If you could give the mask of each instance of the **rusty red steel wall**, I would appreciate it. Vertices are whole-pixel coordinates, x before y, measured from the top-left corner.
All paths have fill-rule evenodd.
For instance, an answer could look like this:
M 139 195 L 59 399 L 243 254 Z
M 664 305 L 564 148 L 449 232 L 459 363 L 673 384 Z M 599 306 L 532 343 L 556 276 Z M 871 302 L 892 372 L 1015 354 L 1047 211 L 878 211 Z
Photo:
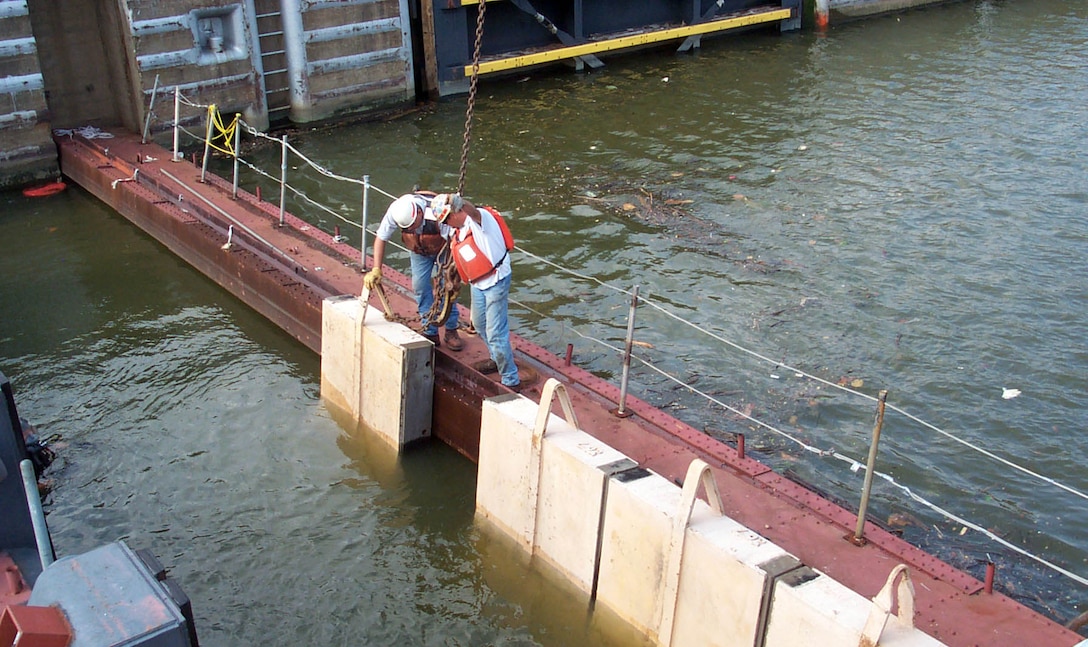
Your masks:
M 278 208 L 242 190 L 234 201 L 230 184 L 212 174 L 200 183 L 200 169 L 187 162 L 170 163 L 170 153 L 152 144 L 142 144 L 137 137 L 120 134 L 102 148 L 78 137 L 57 138 L 64 173 L 240 300 L 249 305 L 314 352 L 320 352 L 322 301 L 329 296 L 357 293 L 361 290 L 360 252 L 291 215 L 284 214 L 285 227 L 278 227 Z M 463 368 L 443 354 L 436 354 L 435 435 L 474 461 L 478 450 L 478 435 L 465 430 L 478 429 L 482 399 L 500 392 L 495 383 Z M 410 281 L 396 271 L 385 272 L 391 303 L 399 316 L 411 317 L 416 307 L 408 292 Z M 213 196 L 216 207 L 208 206 L 194 191 Z M 262 233 L 252 237 L 243 227 Z M 230 236 L 230 250 L 222 249 Z

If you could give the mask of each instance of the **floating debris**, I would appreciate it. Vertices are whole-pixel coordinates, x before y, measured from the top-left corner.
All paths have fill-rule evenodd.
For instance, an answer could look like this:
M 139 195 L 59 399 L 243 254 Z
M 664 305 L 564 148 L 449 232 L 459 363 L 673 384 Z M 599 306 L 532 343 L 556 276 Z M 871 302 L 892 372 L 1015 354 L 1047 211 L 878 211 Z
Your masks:
M 1021 393 L 1020 389 L 1011 388 L 1013 389 L 1002 387 L 1002 399 L 1012 399 L 1018 397 Z
M 903 512 L 894 512 L 889 515 L 887 522 L 888 526 L 895 528 L 904 528 L 910 526 L 916 526 L 920 528 L 926 528 L 926 525 L 915 516 L 909 513 Z

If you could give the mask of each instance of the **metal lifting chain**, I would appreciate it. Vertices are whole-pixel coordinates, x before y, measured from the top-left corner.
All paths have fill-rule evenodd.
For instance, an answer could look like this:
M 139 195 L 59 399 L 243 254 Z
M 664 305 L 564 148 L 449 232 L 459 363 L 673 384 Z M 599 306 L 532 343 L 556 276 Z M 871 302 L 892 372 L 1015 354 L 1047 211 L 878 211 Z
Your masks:
M 475 39 L 472 70 L 466 114 L 465 128 L 461 158 L 459 179 L 456 192 L 463 195 L 471 137 L 471 132 L 478 77 L 479 65 L 485 13 L 487 4 L 486 0 L 480 0 L 475 35 Z
M 424 317 L 431 326 L 443 326 L 456 306 L 456 299 L 461 290 L 462 284 L 454 262 L 449 239 L 436 258 L 438 270 L 432 277 L 432 290 L 434 301 L 430 310 Z M 471 137 L 471 131 L 476 93 L 486 4 L 486 0 L 480 0 L 476 27 L 472 71 L 467 105 L 464 136 L 457 193 L 463 194 Z
M 432 291 L 434 298 L 431 309 L 425 316 L 426 321 L 437 327 L 443 326 L 447 321 L 456 305 L 456 300 L 462 288 L 462 282 L 452 255 L 451 242 L 447 241 L 436 257 L 437 272 L 431 277 Z

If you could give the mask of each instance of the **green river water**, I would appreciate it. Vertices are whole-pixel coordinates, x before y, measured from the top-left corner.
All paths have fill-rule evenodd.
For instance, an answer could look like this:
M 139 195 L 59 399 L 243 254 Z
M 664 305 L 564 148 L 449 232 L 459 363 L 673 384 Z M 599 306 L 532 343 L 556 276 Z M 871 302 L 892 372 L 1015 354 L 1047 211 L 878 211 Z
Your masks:
M 833 454 L 865 462 L 878 390 L 890 391 L 877 468 L 901 487 L 879 478 L 869 515 L 977 578 L 993 559 L 1000 590 L 1063 623 L 1088 607 L 1088 469 L 1088 316 L 1088 5 L 1078 0 L 965 2 L 838 27 L 828 34 L 752 35 L 707 40 L 695 55 L 652 52 L 612 59 L 593 73 L 554 70 L 480 84 L 465 193 L 508 214 L 522 253 L 514 253 L 514 332 L 560 355 L 573 343 L 576 363 L 617 383 L 631 288 L 691 326 L 644 304 L 636 319 L 635 362 L 630 392 L 727 441 L 744 432 L 749 453 L 853 508 L 864 473 Z M 0 216 L 0 368 L 13 382 L 20 408 L 59 449 L 48 518 L 60 556 L 118 539 L 153 550 L 192 596 L 202 645 L 631 645 L 642 638 L 586 610 L 582 598 L 473 525 L 475 466 L 442 445 L 411 452 L 400 461 L 342 432 L 319 401 L 319 359 L 83 191 L 74 188 L 46 200 L 4 194 Z M 291 144 L 338 175 L 363 177 L 388 192 L 456 186 L 466 97 L 452 97 L 394 120 L 289 132 Z M 291 166 L 291 183 L 352 221 L 360 220 L 360 188 Z M 335 224 L 357 245 L 359 230 L 293 199 L 289 210 L 330 231 Z M 279 171 L 279 150 L 261 146 L 246 157 L 275 176 Z M 272 183 L 246 172 L 243 186 L 279 195 Z M 375 191 L 368 200 L 371 225 L 389 201 Z M 960 519 L 952 519 L 910 497 L 906 490 Z M 1019 553 L 964 522 L 1004 539 Z

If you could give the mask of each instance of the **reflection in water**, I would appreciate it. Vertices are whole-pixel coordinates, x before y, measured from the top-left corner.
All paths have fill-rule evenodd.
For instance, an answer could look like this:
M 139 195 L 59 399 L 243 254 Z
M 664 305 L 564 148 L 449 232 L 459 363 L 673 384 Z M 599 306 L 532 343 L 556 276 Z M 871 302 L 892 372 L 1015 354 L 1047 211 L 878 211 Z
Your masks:
M 1088 22 L 1083 2 L 1043 0 L 1032 3 L 964 3 L 851 25 L 828 34 L 709 39 L 697 55 L 649 54 L 614 61 L 592 74 L 538 73 L 526 83 L 484 83 L 477 109 L 467 193 L 510 214 L 519 246 L 560 266 L 642 294 L 714 334 L 714 338 L 645 307 L 638 310 L 637 353 L 686 383 L 815 447 L 865 457 L 873 410 L 869 403 L 736 351 L 722 339 L 867 395 L 888 387 L 892 402 L 963 439 L 1087 491 L 1084 469 L 1088 360 L 1084 345 L 1088 237 L 1085 141 L 1088 68 L 1080 52 Z M 426 447 L 397 461 L 343 429 L 319 401 L 319 359 L 82 192 L 73 189 L 44 201 L 4 195 L 0 265 L 0 367 L 13 381 L 22 411 L 45 435 L 63 441 L 49 519 L 61 555 L 119 538 L 154 551 L 193 596 L 203 644 L 633 644 L 634 639 L 597 617 L 587 620 L 580 597 L 473 525 L 475 468 L 445 446 Z M 901 416 L 887 417 L 878 467 L 918 494 L 1076 572 L 1085 566 L 1084 501 L 1028 478 Z M 425 113 L 391 122 L 298 133 L 294 145 L 341 175 L 363 176 L 395 195 L 415 184 L 440 190 L 456 183 L 464 104 L 454 98 Z M 622 346 L 629 297 L 521 255 L 515 255 L 515 331 L 561 356 L 570 342 L 578 364 L 602 376 L 619 375 L 617 355 L 577 333 Z M 999 588 L 1064 620 L 1075 615 L 1085 589 L 1002 549 L 880 484 L 870 514 L 979 578 L 986 558 L 998 561 Z M 862 474 L 797 447 L 636 364 L 632 392 L 711 434 L 747 433 L 750 453 L 852 505 Z M 357 219 L 359 188 L 299 175 L 299 188 Z M 299 204 L 289 207 L 328 229 L 338 223 Z M 279 168 L 279 151 L 256 152 L 263 168 Z M 1017 399 L 1002 400 L 1002 387 L 1021 389 Z

